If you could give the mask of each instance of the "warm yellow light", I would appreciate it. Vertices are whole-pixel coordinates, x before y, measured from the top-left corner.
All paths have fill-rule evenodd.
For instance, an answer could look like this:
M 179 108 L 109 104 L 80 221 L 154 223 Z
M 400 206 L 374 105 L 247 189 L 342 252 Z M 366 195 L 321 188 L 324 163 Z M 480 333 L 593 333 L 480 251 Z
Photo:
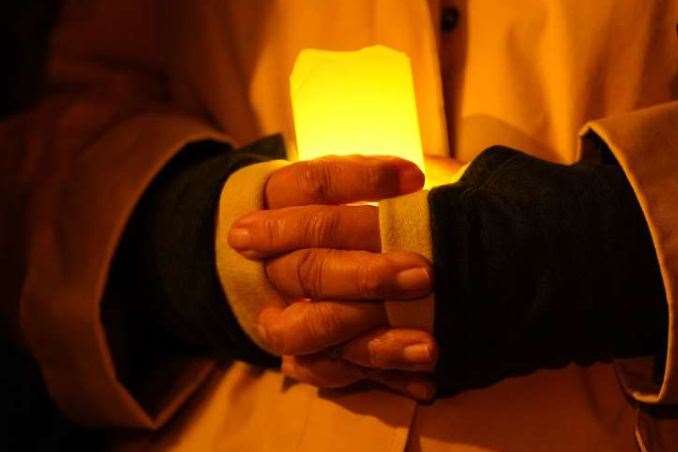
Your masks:
M 298 57 L 290 79 L 292 104 L 296 137 L 297 156 L 301 161 L 327 155 L 347 155 L 354 154 L 398 156 L 414 162 L 424 171 L 423 157 L 412 74 L 409 58 L 404 53 L 382 46 L 374 46 L 351 52 L 339 52 L 310 49 L 303 50 Z

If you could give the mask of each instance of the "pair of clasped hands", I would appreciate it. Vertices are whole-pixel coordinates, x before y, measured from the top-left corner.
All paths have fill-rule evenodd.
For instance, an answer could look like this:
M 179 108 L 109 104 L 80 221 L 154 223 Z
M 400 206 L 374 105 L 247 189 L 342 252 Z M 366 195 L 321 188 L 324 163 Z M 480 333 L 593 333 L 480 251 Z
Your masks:
M 282 356 L 282 372 L 290 378 L 320 387 L 344 387 L 363 380 L 369 380 L 418 400 L 430 400 L 434 394 L 434 384 L 429 380 L 438 356 L 435 338 L 423 330 L 389 327 L 384 300 L 404 300 L 421 298 L 431 293 L 433 272 L 430 260 L 413 252 L 381 252 L 378 208 L 372 205 L 355 203 L 379 200 L 418 191 L 424 186 L 424 175 L 414 163 L 394 157 L 329 157 L 291 164 L 273 173 L 265 184 L 265 209 L 245 215 L 233 223 L 228 239 L 230 246 L 247 258 L 263 262 L 270 283 L 286 301 L 286 308 L 267 306 L 259 313 L 257 327 L 260 336 L 270 349 Z

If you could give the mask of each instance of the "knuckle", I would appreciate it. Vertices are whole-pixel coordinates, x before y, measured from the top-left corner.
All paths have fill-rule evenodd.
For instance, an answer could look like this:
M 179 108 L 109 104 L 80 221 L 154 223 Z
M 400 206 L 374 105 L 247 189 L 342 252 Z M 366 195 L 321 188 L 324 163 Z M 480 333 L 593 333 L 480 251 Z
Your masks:
M 299 169 L 299 175 L 297 179 L 298 189 L 304 195 L 319 202 L 326 201 L 330 194 L 332 183 L 332 173 L 331 168 L 328 162 L 319 161 L 301 162 Z
M 393 365 L 394 360 L 392 355 L 388 346 L 389 337 L 389 333 L 386 332 L 372 339 L 367 343 L 368 357 L 369 361 L 372 367 L 379 368 L 387 368 Z
M 311 298 L 320 298 L 322 291 L 322 285 L 325 257 L 323 253 L 313 250 L 301 250 L 297 267 L 297 278 L 299 287 L 305 296 Z
M 279 241 L 280 237 L 280 229 L 278 221 L 271 218 L 268 218 L 260 223 L 261 231 L 261 238 L 263 242 L 262 245 L 266 248 L 271 248 L 275 246 Z
M 321 209 L 309 217 L 307 221 L 305 230 L 306 236 L 310 238 L 312 244 L 322 244 L 331 240 L 337 233 L 339 226 L 339 216 L 336 209 Z
M 386 363 L 380 349 L 380 344 L 376 343 L 376 341 L 371 341 L 368 345 L 367 349 L 368 355 L 368 361 L 370 366 L 376 368 L 380 368 L 384 367 Z
M 386 276 L 382 266 L 378 265 L 374 262 L 371 261 L 359 267 L 358 276 L 356 280 L 358 293 L 364 298 L 378 298 L 386 294 Z
M 368 188 L 381 190 L 392 187 L 396 181 L 396 176 L 383 165 L 367 166 L 363 173 L 363 182 Z
M 320 303 L 313 305 L 305 322 L 309 337 L 319 346 L 323 346 L 341 330 L 342 324 L 334 309 L 332 309 L 332 305 Z

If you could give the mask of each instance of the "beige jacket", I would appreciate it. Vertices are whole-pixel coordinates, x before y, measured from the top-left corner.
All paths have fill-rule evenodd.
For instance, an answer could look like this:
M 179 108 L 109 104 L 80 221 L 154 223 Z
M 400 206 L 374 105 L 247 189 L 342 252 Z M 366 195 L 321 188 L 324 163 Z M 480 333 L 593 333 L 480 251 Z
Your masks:
M 678 2 L 674 0 L 457 0 L 449 2 L 460 10 L 460 22 L 454 31 L 441 35 L 438 25 L 442 6 L 438 0 L 208 0 L 204 1 L 104 0 L 69 2 L 53 40 L 50 67 L 51 92 L 38 106 L 0 125 L 2 188 L 2 283 L 4 316 L 21 320 L 15 334 L 37 358 L 52 397 L 71 418 L 87 424 L 156 429 L 116 440 L 120 449 L 155 448 L 162 450 L 374 450 L 378 451 L 635 450 L 670 450 L 678 447 L 678 426 L 670 419 L 650 416 L 646 406 L 678 403 L 678 332 L 675 320 L 678 275 Z M 652 358 L 536 372 L 424 406 L 386 392 L 326 392 L 287 382 L 276 371 L 263 371 L 238 363 L 222 370 L 205 361 L 170 362 L 153 377 L 156 398 L 133 393 L 119 381 L 101 324 L 99 305 L 111 258 L 132 209 L 153 176 L 186 143 L 207 138 L 242 144 L 278 131 L 293 143 L 288 80 L 294 59 L 302 48 L 353 49 L 379 43 L 404 51 L 412 58 L 423 144 L 427 152 L 468 161 L 490 144 L 508 145 L 554 161 L 574 162 L 589 152 L 587 141 L 578 138 L 589 129 L 606 141 L 625 170 L 647 217 L 661 267 L 670 315 L 668 353 L 664 380 L 658 387 L 651 379 Z

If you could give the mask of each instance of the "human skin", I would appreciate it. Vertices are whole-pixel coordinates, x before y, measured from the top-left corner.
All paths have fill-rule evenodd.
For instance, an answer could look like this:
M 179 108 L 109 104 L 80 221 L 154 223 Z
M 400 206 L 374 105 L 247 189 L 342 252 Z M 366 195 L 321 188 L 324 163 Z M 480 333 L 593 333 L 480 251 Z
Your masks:
M 265 193 L 267 209 L 248 214 L 235 222 L 229 234 L 229 244 L 248 258 L 263 261 L 270 282 L 289 302 L 286 308 L 266 308 L 259 314 L 259 330 L 269 346 L 283 357 L 282 371 L 291 378 L 322 387 L 341 387 L 366 379 L 378 382 L 417 399 L 429 399 L 435 391 L 426 375 L 435 365 L 437 350 L 434 338 L 426 331 L 389 327 L 382 299 L 401 300 L 419 298 L 430 293 L 432 281 L 431 263 L 421 255 L 408 252 L 381 253 L 377 207 L 369 205 L 344 205 L 348 203 L 378 200 L 419 190 L 424 185 L 424 176 L 414 164 L 397 158 L 351 156 L 326 158 L 292 164 L 272 174 L 267 183 Z M 451 167 L 447 159 L 441 159 L 444 165 L 428 161 L 444 172 Z

